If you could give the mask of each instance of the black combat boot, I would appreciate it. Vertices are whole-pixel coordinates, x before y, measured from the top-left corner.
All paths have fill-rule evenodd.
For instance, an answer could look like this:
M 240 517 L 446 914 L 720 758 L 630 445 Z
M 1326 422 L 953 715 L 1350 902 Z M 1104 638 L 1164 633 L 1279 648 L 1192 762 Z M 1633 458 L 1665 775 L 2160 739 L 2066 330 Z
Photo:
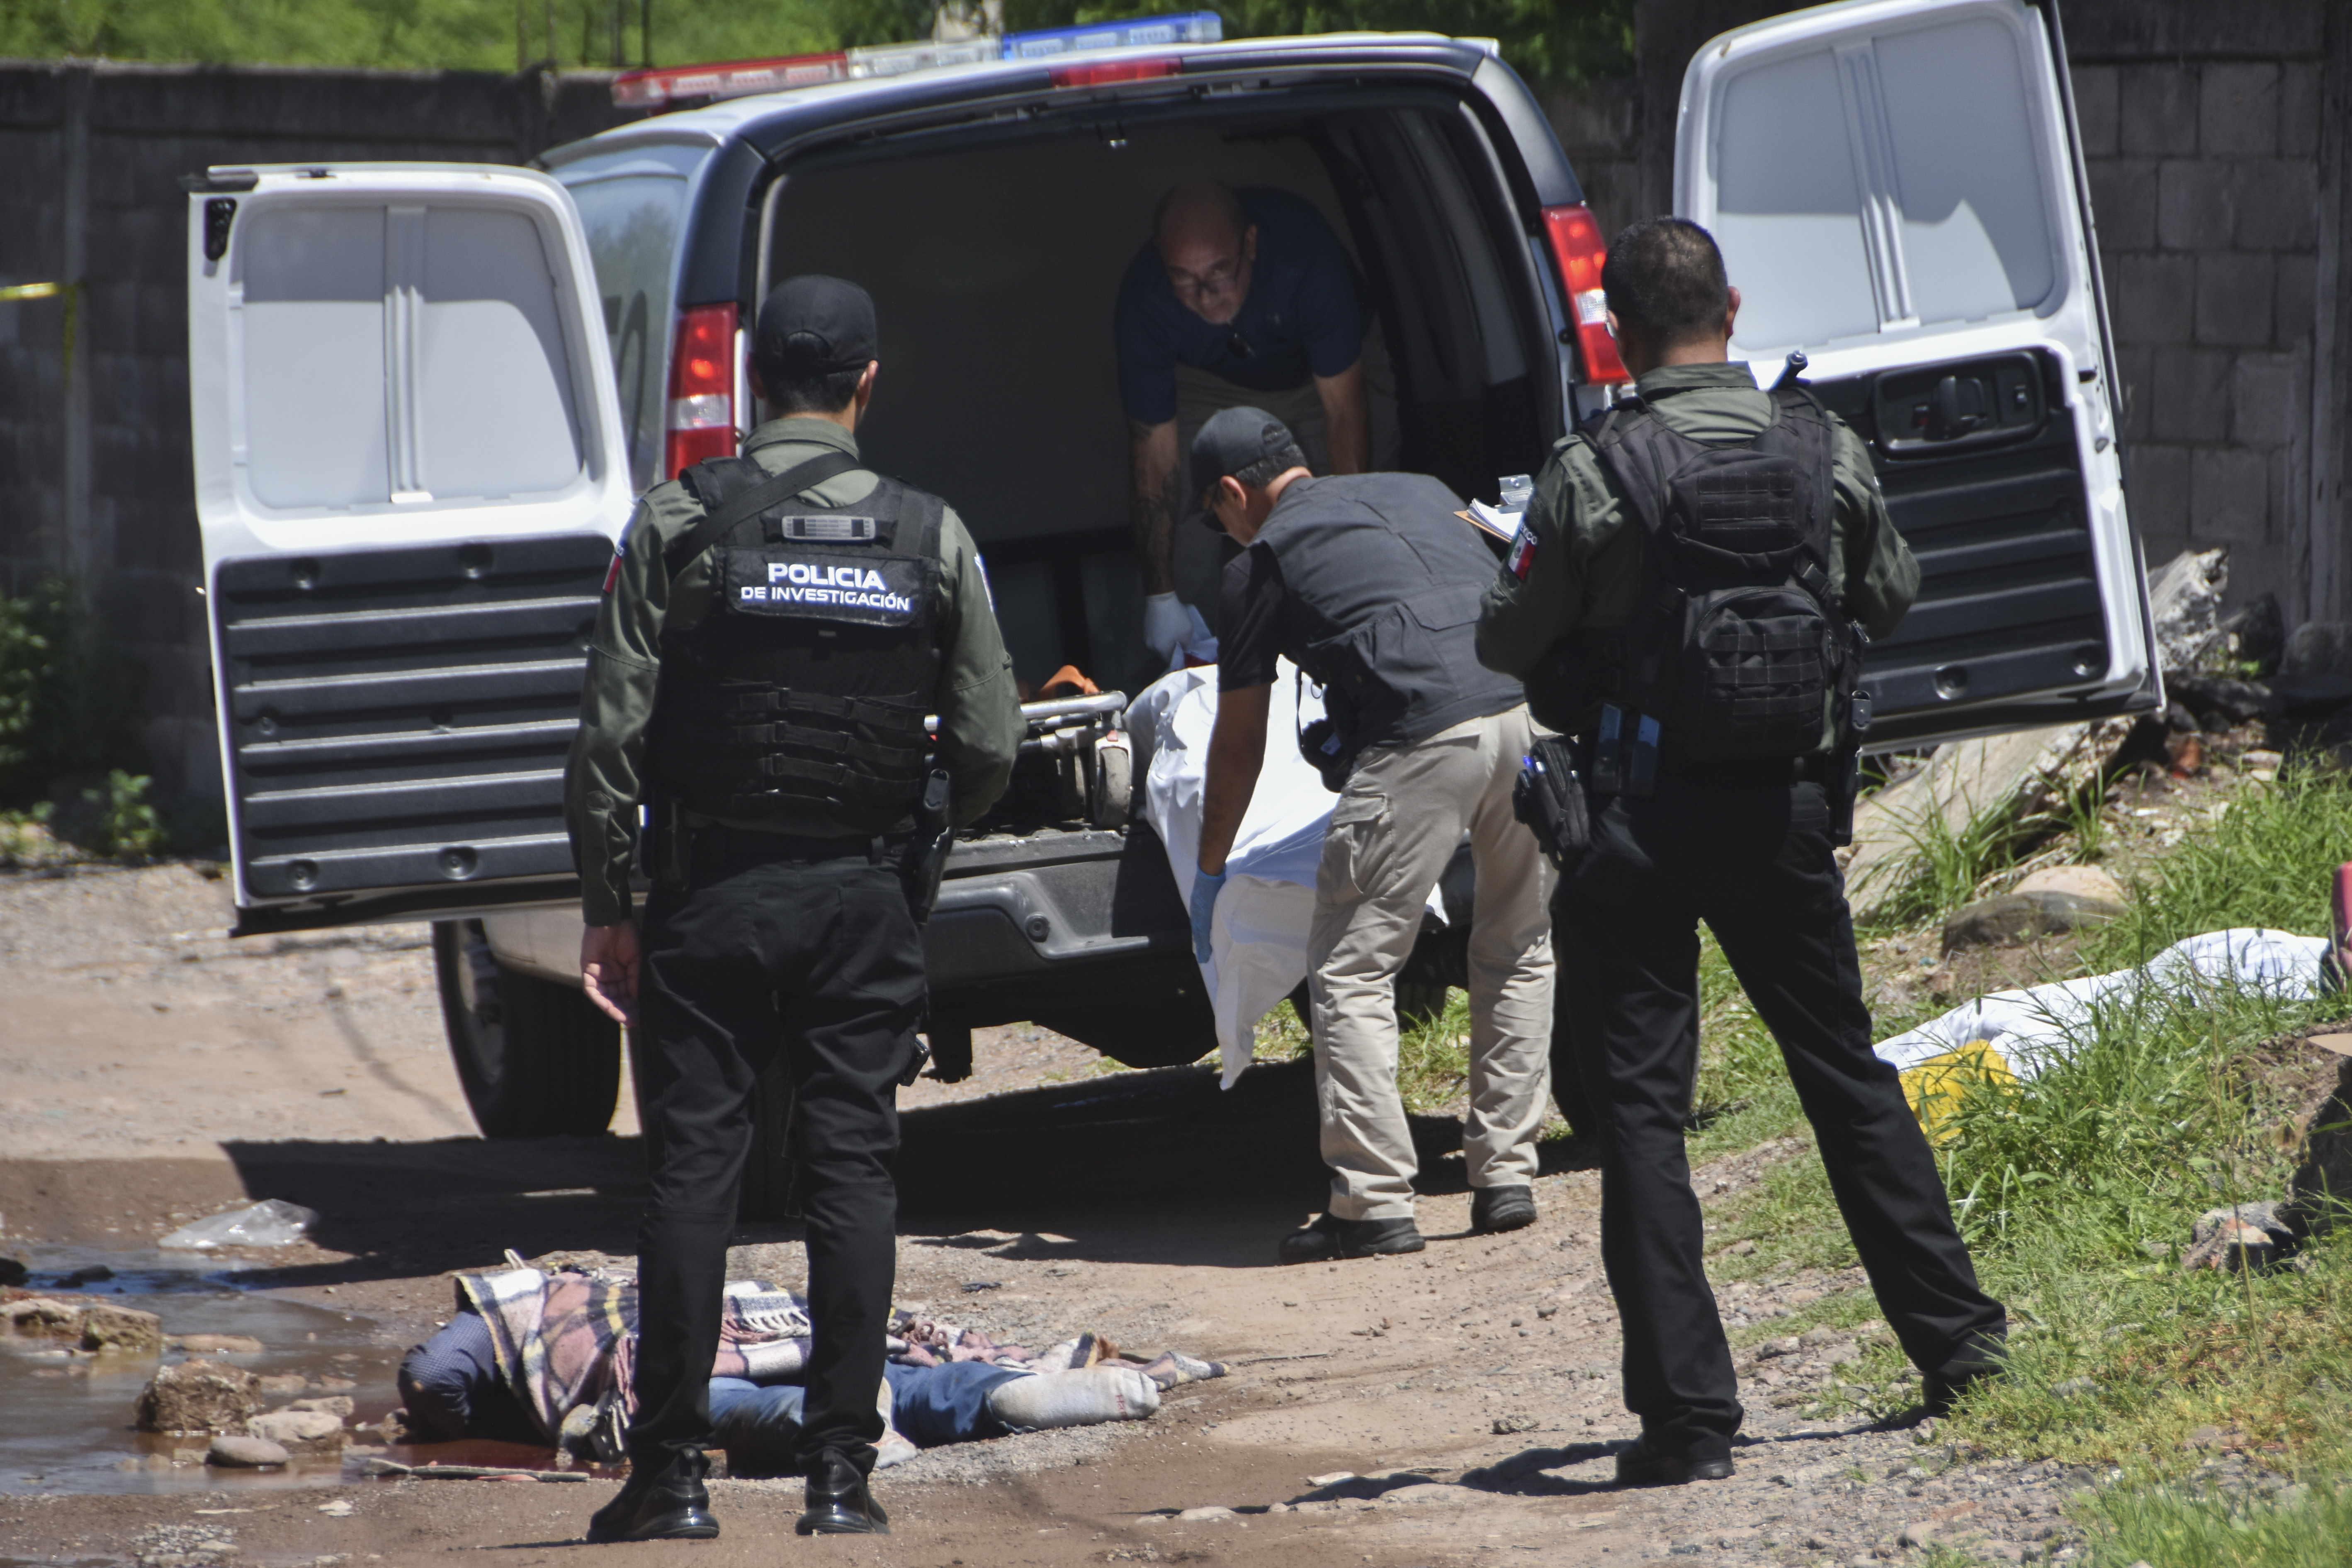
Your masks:
M 617 1496 L 592 1517 L 587 1538 L 593 1543 L 671 1539 L 713 1539 L 719 1533 L 719 1524 L 709 1511 L 705 1479 L 709 1468 L 707 1457 L 699 1447 L 676 1450 L 667 1464 L 635 1466 Z
M 1535 1223 L 1538 1214 L 1530 1185 L 1520 1184 L 1478 1189 L 1474 1193 L 1471 1217 L 1471 1229 L 1477 1234 L 1495 1234 L 1523 1228 Z
M 795 1525 L 797 1534 L 842 1533 L 889 1534 L 888 1516 L 873 1499 L 866 1477 L 840 1450 L 827 1447 L 809 1468 L 805 1489 L 805 1510 Z
M 1279 1261 L 1286 1266 L 1377 1256 L 1421 1252 L 1426 1244 L 1412 1217 L 1360 1221 L 1341 1220 L 1326 1213 L 1304 1228 L 1283 1238 L 1278 1247 Z
M 1621 1487 L 1649 1487 L 1680 1485 L 1695 1480 L 1725 1479 L 1735 1474 L 1727 1441 L 1720 1438 L 1681 1447 L 1658 1443 L 1646 1434 L 1615 1458 L 1616 1484 Z

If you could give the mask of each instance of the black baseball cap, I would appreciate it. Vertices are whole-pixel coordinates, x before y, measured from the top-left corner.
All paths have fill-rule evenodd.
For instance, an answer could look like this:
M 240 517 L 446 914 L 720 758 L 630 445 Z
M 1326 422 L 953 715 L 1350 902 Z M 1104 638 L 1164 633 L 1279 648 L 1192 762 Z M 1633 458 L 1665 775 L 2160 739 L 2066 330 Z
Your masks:
M 1193 495 L 1200 500 L 1204 522 L 1213 531 L 1222 531 L 1222 527 L 1209 510 L 1205 498 L 1221 479 L 1233 476 L 1265 458 L 1277 457 L 1297 447 L 1296 438 L 1285 424 L 1262 409 L 1244 405 L 1223 409 L 1211 417 L 1195 437 L 1191 447 L 1190 463 Z
M 860 369 L 878 357 L 876 317 L 871 296 L 860 286 L 837 278 L 812 274 L 790 278 L 770 292 L 758 313 L 753 353 L 760 364 L 806 374 Z

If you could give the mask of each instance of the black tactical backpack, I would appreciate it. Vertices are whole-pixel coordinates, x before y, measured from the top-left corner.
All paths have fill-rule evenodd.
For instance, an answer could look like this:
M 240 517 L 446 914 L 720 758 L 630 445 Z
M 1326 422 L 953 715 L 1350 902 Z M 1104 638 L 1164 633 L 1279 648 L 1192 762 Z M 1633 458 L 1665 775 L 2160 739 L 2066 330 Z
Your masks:
M 1610 700 L 1658 721 L 1662 746 L 1695 759 L 1798 758 L 1822 750 L 1833 694 L 1843 693 L 1854 664 L 1853 627 L 1831 590 L 1827 570 L 1833 541 L 1832 425 L 1809 391 L 1792 385 L 1772 391 L 1773 418 L 1748 442 L 1714 446 L 1678 434 L 1643 405 L 1620 405 L 1599 421 L 1592 437 L 1597 454 L 1639 517 L 1643 575 L 1633 614 L 1611 658 Z

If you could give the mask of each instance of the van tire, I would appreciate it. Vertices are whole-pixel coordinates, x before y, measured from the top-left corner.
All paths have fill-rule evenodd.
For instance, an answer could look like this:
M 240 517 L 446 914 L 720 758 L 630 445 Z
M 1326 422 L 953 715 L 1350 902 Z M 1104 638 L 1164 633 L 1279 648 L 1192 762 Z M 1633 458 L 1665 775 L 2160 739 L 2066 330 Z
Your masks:
M 452 1058 L 477 1125 L 487 1138 L 527 1138 L 603 1133 L 611 1122 L 618 1098 L 621 1032 L 581 991 L 509 968 L 496 960 L 479 920 L 434 921 L 433 943 L 438 987 Z

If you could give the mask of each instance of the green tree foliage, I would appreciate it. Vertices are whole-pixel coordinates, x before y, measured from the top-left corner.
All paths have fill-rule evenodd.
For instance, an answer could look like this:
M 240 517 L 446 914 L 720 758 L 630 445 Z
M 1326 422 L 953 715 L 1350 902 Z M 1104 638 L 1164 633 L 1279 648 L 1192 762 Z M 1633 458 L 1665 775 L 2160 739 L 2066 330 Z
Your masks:
M 0 58 L 102 57 L 140 60 L 508 71 L 543 59 L 562 67 L 609 66 L 616 57 L 631 65 L 640 60 L 643 0 L 0 0 Z M 1633 0 L 1230 0 L 1206 6 L 1199 0 L 1006 0 L 1006 26 L 1016 28 L 1052 26 L 1133 16 L 1215 8 L 1230 37 L 1355 29 L 1423 30 L 1498 38 L 1510 63 L 1533 80 L 1576 81 L 1631 68 Z M 786 55 L 928 37 L 935 6 L 920 0 L 650 0 L 653 56 L 660 65 Z

